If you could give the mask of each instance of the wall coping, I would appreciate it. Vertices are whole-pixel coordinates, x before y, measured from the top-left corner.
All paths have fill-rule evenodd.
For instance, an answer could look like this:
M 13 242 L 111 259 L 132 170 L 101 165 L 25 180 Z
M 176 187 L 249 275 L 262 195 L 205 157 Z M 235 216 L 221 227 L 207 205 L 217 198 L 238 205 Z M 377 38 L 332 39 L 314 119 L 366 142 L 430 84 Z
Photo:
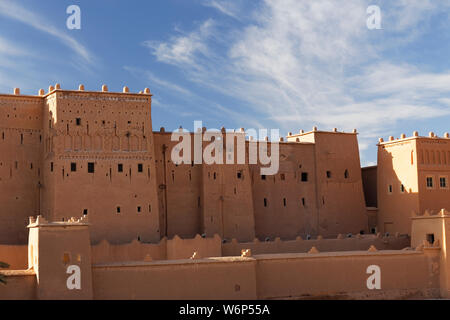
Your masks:
M 35 269 L 30 269 L 26 270 L 0 270 L 0 274 L 8 277 L 21 276 L 35 276 L 36 274 L 37 273 L 33 270 Z
M 202 264 L 232 263 L 237 262 L 251 262 L 256 259 L 249 257 L 237 257 L 214 257 L 198 259 L 191 259 L 169 260 L 157 260 L 150 262 L 140 261 L 136 261 L 118 262 L 112 263 L 96 264 L 91 267 L 97 269 L 106 268 L 114 268 L 152 266 L 177 265 Z

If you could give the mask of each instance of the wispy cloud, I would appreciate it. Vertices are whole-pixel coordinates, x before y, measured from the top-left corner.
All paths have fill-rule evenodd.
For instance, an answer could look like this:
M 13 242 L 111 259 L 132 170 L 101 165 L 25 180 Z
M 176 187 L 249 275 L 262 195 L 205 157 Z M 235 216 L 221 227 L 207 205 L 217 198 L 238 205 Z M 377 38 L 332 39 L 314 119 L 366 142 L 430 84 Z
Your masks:
M 226 31 L 210 28 L 204 33 L 205 25 L 185 35 L 175 35 L 166 42 L 152 42 L 151 53 L 157 61 L 177 66 L 185 77 L 182 82 L 191 81 L 201 92 L 206 89 L 234 100 L 238 107 L 228 107 L 228 112 L 220 111 L 240 124 L 251 119 L 262 127 L 278 127 L 286 132 L 310 128 L 315 125 L 330 129 L 334 127 L 348 131 L 356 127 L 360 133 L 360 146 L 362 151 L 374 143 L 375 137 L 384 135 L 401 121 L 414 121 L 450 117 L 450 70 L 430 71 L 424 64 L 418 65 L 406 61 L 399 63 L 392 51 L 398 52 L 429 32 L 431 23 L 437 14 L 449 13 L 450 4 L 428 0 L 403 0 L 382 3 L 382 30 L 368 30 L 366 26 L 368 0 L 337 1 L 331 0 L 312 1 L 306 0 L 264 0 L 250 15 L 246 12 L 245 28 L 240 25 Z M 229 11 L 225 5 L 232 2 L 211 0 L 204 3 L 228 15 L 241 14 L 240 11 Z M 215 105 L 218 111 L 226 104 L 220 102 Z
M 198 29 L 186 35 L 176 36 L 172 37 L 169 42 L 144 41 L 144 45 L 150 49 L 152 54 L 156 56 L 159 61 L 178 66 L 188 65 L 192 67 L 196 65 L 196 60 L 207 57 L 211 54 L 206 42 L 211 35 L 214 23 L 211 18 L 200 25 Z
M 209 7 L 213 8 L 226 15 L 238 20 L 241 20 L 239 16 L 239 7 L 236 1 L 230 2 L 232 1 L 216 0 L 207 0 L 203 2 L 203 5 Z
M 167 89 L 173 92 L 187 96 L 191 95 L 190 91 L 172 82 L 166 81 L 160 78 L 155 76 L 151 71 L 138 69 L 138 68 L 128 66 L 124 66 L 125 70 L 139 77 L 144 77 L 148 81 L 149 81 L 151 85 L 160 88 Z
M 28 25 L 35 29 L 53 36 L 70 48 L 80 57 L 86 62 L 91 63 L 93 62 L 93 55 L 88 50 L 88 49 L 75 39 L 49 23 L 45 18 L 17 4 L 17 1 L 4 0 L 0 0 L 0 15 L 2 15 Z

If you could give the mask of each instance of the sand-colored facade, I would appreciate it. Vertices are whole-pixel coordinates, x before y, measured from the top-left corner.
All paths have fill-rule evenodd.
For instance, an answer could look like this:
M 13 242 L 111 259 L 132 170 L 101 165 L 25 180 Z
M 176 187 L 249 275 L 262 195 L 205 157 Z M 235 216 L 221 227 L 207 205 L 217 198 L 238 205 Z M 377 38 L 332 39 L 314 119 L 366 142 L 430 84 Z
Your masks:
M 409 234 L 411 229 L 411 217 L 418 213 L 428 210 L 437 212 L 443 208 L 450 208 L 450 191 L 449 187 L 450 167 L 450 137 L 447 133 L 441 138 L 431 132 L 427 137 L 419 136 L 419 132 L 414 132 L 412 137 L 407 137 L 403 135 L 398 140 L 391 137 L 386 141 L 381 138 L 378 147 L 377 186 L 378 218 L 378 231 L 383 232 L 397 232 Z
M 378 141 L 378 166 L 361 169 L 357 137 L 357 132 L 321 131 L 315 127 L 309 132 L 290 133 L 279 141 L 279 169 L 275 175 L 261 175 L 262 164 L 250 162 L 249 154 L 256 142 L 247 138 L 244 130 L 236 130 L 223 138 L 223 150 L 232 150 L 236 161 L 239 148 L 246 151 L 244 161 L 229 163 L 229 154 L 223 153 L 223 164 L 175 163 L 171 154 L 179 149 L 179 140 L 172 141 L 172 133 L 152 129 L 150 89 L 131 94 L 126 86 L 121 93 L 111 92 L 104 85 L 101 91 L 64 90 L 57 84 L 46 93 L 41 89 L 37 96 L 23 96 L 17 88 L 12 95 L 0 95 L 0 211 L 0 261 L 10 262 L 10 269 L 0 271 L 8 281 L 7 286 L 0 286 L 0 299 L 302 299 L 315 298 L 360 299 L 448 298 L 450 285 L 447 247 L 450 232 L 449 207 L 450 136 L 438 137 L 433 133 L 423 138 L 415 131 L 413 137 Z M 381 271 L 381 287 L 370 287 L 368 278 L 374 266 Z M 193 140 L 208 132 L 204 128 L 196 133 L 179 133 Z M 200 140 L 200 151 L 206 151 L 211 142 Z M 271 149 L 273 142 L 267 142 L 266 149 Z
M 235 238 L 242 241 L 280 237 L 287 240 L 310 235 L 335 236 L 340 233 L 368 231 L 368 218 L 365 208 L 358 148 L 356 133 L 314 131 L 289 136 L 279 143 L 280 162 L 278 174 L 267 176 L 260 175 L 261 164 L 251 164 L 247 156 L 243 164 L 227 164 L 226 153 L 222 164 L 173 163 L 170 155 L 177 144 L 165 130 L 153 131 L 151 117 L 151 95 L 148 89 L 140 93 L 130 93 L 126 86 L 122 93 L 110 92 L 105 85 L 100 92 L 86 91 L 81 84 L 79 90 L 64 90 L 57 84 L 46 93 L 40 90 L 38 96 L 24 96 L 16 89 L 14 95 L 0 95 L 0 158 L 0 199 L 3 204 L 0 214 L 0 244 L 27 244 L 26 228 L 28 216 L 39 214 L 50 221 L 63 221 L 73 216 L 88 215 L 92 224 L 91 241 L 129 242 L 135 239 L 146 242 L 156 242 L 166 236 L 194 237 L 198 233 L 209 237 L 217 234 L 225 239 Z M 243 147 L 247 155 L 252 143 L 238 130 L 229 139 L 236 139 L 234 146 L 236 158 L 238 148 Z M 211 143 L 202 140 L 202 151 Z M 224 149 L 228 142 L 224 139 Z

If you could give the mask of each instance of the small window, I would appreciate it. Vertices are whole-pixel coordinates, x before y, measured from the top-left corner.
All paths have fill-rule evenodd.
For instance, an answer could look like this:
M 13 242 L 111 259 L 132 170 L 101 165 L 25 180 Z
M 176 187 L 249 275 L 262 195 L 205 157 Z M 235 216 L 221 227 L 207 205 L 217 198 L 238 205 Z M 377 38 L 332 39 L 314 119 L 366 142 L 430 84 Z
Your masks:
M 347 179 L 349 178 L 349 173 L 347 169 L 346 169 L 344 173 L 344 178 Z
M 71 163 L 71 172 L 76 172 L 77 168 L 77 167 L 76 163 Z
M 50 164 L 50 169 L 52 173 L 54 168 L 54 164 L 52 161 Z
M 287 202 L 286 198 L 283 198 L 283 204 L 285 208 L 287 206 Z
M 285 174 L 283 173 L 281 175 L 280 173 L 280 178 L 283 182 L 285 179 Z
M 139 205 L 137 208 L 137 212 L 140 213 L 141 212 L 141 208 Z
M 302 201 L 302 205 L 305 207 L 306 206 L 306 202 L 305 198 L 302 198 L 301 201 Z
M 238 172 L 237 173 L 237 179 L 242 179 L 242 172 L 240 171 Z
M 392 185 L 388 185 L 388 193 L 391 194 L 393 193 L 393 186 Z
M 326 175 L 328 179 L 331 178 L 331 171 L 326 171 Z
M 264 180 L 266 180 L 266 175 L 261 175 L 261 179 Z
M 95 166 L 93 162 L 89 162 L 88 165 L 88 173 L 94 173 L 95 169 Z
M 301 175 L 301 181 L 303 182 L 307 182 L 308 180 L 308 173 L 306 172 L 302 172 Z
M 427 241 L 431 244 L 433 244 L 435 240 L 434 234 L 427 234 L 426 239 L 427 237 Z
M 118 164 L 118 172 L 123 172 L 123 164 Z
M 434 183 L 433 182 L 433 177 L 427 177 L 426 180 L 426 184 L 427 188 L 433 188 Z
M 86 215 L 84 216 L 88 215 L 88 209 L 84 209 L 83 211 L 83 215 Z
M 402 183 L 400 189 L 401 193 L 405 193 L 405 187 Z
M 266 198 L 264 198 L 264 207 L 267 207 L 268 203 Z
M 118 206 L 116 209 L 117 214 L 120 214 L 121 212 L 121 207 Z
M 448 187 L 447 178 L 445 177 L 440 177 L 440 188 L 446 188 Z
M 76 118 L 76 125 L 79 126 L 81 125 L 81 118 Z
M 143 172 L 143 164 L 139 163 L 138 166 L 138 172 Z

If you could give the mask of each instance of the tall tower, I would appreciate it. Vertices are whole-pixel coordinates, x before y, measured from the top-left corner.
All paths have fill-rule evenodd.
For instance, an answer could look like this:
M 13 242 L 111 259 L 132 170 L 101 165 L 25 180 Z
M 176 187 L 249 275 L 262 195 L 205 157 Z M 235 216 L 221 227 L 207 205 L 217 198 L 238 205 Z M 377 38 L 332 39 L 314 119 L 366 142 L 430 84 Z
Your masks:
M 42 163 L 44 179 L 41 195 L 41 215 L 53 221 L 60 221 L 73 216 L 88 215 L 92 224 L 91 238 L 94 242 L 103 239 L 122 242 L 134 239 L 145 241 L 158 241 L 160 237 L 153 135 L 151 119 L 151 94 L 147 88 L 144 93 L 138 94 L 130 93 L 126 86 L 121 94 L 109 92 L 106 86 L 102 86 L 102 92 L 86 92 L 81 84 L 78 91 L 61 90 L 57 84 L 56 88 L 50 87 L 44 101 L 43 130 L 44 147 Z

